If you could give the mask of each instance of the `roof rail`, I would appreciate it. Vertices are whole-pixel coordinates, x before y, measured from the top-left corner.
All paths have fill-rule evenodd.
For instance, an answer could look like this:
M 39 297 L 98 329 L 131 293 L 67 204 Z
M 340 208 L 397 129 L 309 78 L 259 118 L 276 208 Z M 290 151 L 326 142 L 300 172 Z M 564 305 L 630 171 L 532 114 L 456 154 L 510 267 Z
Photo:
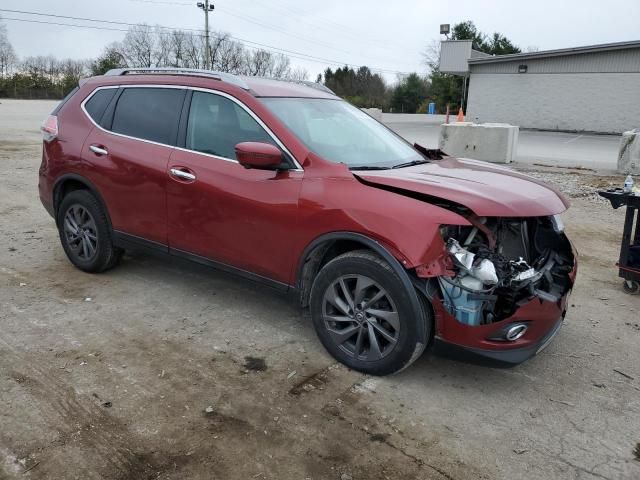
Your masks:
M 325 85 L 321 83 L 317 82 L 302 80 L 288 80 L 294 83 L 297 83 L 302 84 L 311 88 L 325 92 L 337 96 L 332 90 Z
M 323 84 L 322 83 L 305 80 L 301 80 L 282 78 L 275 78 L 271 77 L 270 80 L 273 80 L 285 82 L 298 84 L 302 85 L 337 96 L 334 92 Z
M 222 72 L 199 69 L 172 67 L 134 67 L 132 68 L 125 68 L 111 69 L 104 74 L 107 76 L 117 76 L 135 74 L 156 74 L 177 75 L 198 76 L 210 78 L 230 83 L 246 90 L 250 90 L 246 82 L 237 76 L 226 72 Z

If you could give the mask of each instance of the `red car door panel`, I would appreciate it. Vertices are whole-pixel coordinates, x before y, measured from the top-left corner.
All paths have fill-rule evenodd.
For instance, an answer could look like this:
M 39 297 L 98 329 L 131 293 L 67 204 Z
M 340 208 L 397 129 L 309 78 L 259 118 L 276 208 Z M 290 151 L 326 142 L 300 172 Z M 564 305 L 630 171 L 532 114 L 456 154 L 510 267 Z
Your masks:
M 166 212 L 166 185 L 168 181 L 166 170 L 172 148 L 112 134 L 95 127 L 85 142 L 84 160 L 89 164 L 92 179 L 106 203 L 114 230 L 144 238 L 158 243 L 167 244 Z M 108 152 L 106 155 L 98 154 L 91 150 L 91 146 L 102 148 Z
M 167 186 L 169 243 L 171 248 L 195 254 L 284 283 L 288 283 L 293 260 L 291 226 L 296 224 L 298 201 L 303 171 L 245 169 L 235 159 L 235 145 L 242 142 L 253 141 L 270 143 L 282 148 L 257 117 L 238 101 L 227 94 L 193 91 L 185 127 L 184 149 L 177 149 L 172 153 L 167 173 L 170 180 Z
M 196 178 L 191 182 L 172 177 L 167 185 L 169 233 L 169 243 L 171 248 L 195 254 L 261 275 L 283 283 L 288 283 L 293 257 L 292 253 L 293 237 L 290 231 L 297 218 L 298 199 L 303 172 L 281 172 L 247 169 L 237 163 L 191 152 L 175 150 L 171 156 L 170 167 L 179 167 L 193 173 Z

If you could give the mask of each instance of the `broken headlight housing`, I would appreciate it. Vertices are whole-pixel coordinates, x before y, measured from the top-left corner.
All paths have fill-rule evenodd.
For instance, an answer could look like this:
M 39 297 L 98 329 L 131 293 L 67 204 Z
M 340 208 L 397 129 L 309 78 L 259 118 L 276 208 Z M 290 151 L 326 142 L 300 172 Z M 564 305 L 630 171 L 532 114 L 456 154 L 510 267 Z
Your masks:
M 446 248 L 454 263 L 455 276 L 438 278 L 444 306 L 457 320 L 468 325 L 488 324 L 508 318 L 523 304 L 535 298 L 550 302 L 559 302 L 571 287 L 570 273 L 573 269 L 574 261 L 570 243 L 563 233 L 564 227 L 558 216 L 548 217 L 518 218 L 475 218 L 472 226 L 443 226 L 440 231 L 446 244 Z

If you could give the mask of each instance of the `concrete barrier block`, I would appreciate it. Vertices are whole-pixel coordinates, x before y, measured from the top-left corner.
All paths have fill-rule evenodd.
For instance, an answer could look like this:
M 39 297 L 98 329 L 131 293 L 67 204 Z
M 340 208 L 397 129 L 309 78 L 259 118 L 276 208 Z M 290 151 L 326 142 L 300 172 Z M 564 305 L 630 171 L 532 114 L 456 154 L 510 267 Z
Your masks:
M 461 122 L 452 124 L 443 124 L 440 131 L 439 148 L 451 156 L 474 159 L 498 163 L 512 163 L 516 156 L 519 130 L 518 126 L 494 123 L 477 124 L 469 122 Z
M 363 111 L 368 114 L 375 119 L 380 122 L 382 121 L 382 110 L 378 108 L 362 108 L 362 112 Z
M 624 132 L 620 142 L 618 154 L 618 173 L 640 175 L 640 129 L 635 129 L 635 130 Z

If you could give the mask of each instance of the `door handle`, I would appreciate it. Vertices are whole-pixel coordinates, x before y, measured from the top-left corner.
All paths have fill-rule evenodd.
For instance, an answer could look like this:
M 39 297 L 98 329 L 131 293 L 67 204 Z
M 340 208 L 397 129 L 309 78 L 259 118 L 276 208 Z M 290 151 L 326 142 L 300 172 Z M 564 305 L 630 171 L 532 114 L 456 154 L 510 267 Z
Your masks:
M 99 156 L 108 155 L 108 150 L 105 148 L 101 146 L 95 145 L 89 145 L 89 150 Z
M 186 180 L 187 181 L 192 182 L 196 180 L 196 176 L 194 174 L 184 170 L 180 168 L 176 168 L 174 167 L 170 169 L 170 174 L 173 176 L 182 180 Z

